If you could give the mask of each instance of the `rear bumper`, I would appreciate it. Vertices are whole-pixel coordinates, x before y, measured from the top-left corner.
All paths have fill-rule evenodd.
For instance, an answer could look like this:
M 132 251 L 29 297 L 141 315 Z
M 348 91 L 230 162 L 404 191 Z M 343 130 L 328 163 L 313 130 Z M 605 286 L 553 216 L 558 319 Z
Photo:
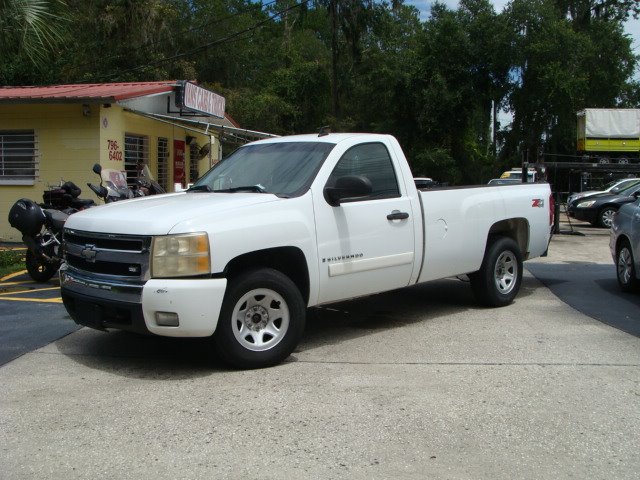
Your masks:
M 60 271 L 61 291 L 63 302 L 69 314 L 78 324 L 101 330 L 114 329 L 176 337 L 203 337 L 212 335 L 215 331 L 226 288 L 227 279 L 152 279 L 141 285 L 135 285 L 106 281 L 84 276 L 72 270 L 64 269 Z M 167 326 L 159 325 L 156 318 L 158 312 L 177 314 L 178 326 Z

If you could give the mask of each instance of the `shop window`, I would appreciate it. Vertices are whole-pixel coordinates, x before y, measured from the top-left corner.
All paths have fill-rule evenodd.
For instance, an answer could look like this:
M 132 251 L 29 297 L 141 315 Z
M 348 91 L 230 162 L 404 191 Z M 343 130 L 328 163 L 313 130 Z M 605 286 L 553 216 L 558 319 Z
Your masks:
M 190 157 L 190 164 L 189 183 L 194 183 L 199 177 L 198 163 L 199 157 L 199 152 L 200 148 L 198 144 L 193 142 L 189 145 Z
M 162 187 L 165 191 L 169 191 L 168 187 L 169 179 L 169 144 L 167 138 L 160 137 L 158 138 L 157 149 L 158 153 L 157 164 L 158 167 L 157 172 L 157 181 Z
M 131 186 L 135 185 L 136 180 L 138 176 L 138 164 L 143 163 L 148 165 L 148 137 L 129 134 L 125 134 L 125 155 L 124 166 L 127 178 L 127 183 Z
M 12 130 L 10 131 L 0 131 L 0 184 L 22 184 L 26 185 L 33 184 L 38 172 L 38 157 L 37 142 L 34 130 Z

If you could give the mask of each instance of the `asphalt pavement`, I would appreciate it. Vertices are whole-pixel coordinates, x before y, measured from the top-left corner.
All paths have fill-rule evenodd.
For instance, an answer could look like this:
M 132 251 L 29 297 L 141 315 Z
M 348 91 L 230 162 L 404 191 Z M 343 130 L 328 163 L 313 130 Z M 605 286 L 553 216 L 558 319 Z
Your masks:
M 22 271 L 15 274 L 5 276 L 0 281 L 0 366 L 26 353 L 46 345 L 80 328 L 70 319 L 61 303 L 59 283 L 57 276 L 44 283 L 37 283 L 30 279 L 26 272 Z
M 603 304 L 637 299 L 615 295 L 610 279 L 615 280 L 606 232 L 581 226 L 581 234 L 554 237 L 549 257 L 526 263 L 550 288 L 526 271 L 520 294 L 512 305 L 497 310 L 476 307 L 467 283 L 449 279 L 311 310 L 303 342 L 286 363 L 271 369 L 233 372 L 216 360 L 207 341 L 158 338 L 81 329 L 41 348 L 27 353 L 0 368 L 0 477 L 4 479 L 59 478 L 177 479 L 208 478 L 337 478 L 557 479 L 561 478 L 636 479 L 640 470 L 640 338 L 599 321 L 593 309 L 584 315 L 555 285 L 567 285 L 586 272 L 594 274 L 574 297 L 590 298 L 598 291 L 612 295 Z

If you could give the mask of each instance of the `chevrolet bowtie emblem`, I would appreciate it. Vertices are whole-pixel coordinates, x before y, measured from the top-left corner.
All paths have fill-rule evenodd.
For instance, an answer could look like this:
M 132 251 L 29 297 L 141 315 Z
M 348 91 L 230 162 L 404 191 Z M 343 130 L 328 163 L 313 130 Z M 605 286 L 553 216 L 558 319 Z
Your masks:
M 86 245 L 86 249 L 85 247 L 81 252 L 82 257 L 88 262 L 93 263 L 95 263 L 97 252 L 95 249 L 95 245 Z

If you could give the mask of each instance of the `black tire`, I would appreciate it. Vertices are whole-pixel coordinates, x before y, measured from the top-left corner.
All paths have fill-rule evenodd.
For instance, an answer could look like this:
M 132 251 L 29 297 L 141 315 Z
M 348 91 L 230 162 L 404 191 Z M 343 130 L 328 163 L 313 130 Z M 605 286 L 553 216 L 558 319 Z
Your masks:
M 628 292 L 628 293 L 637 291 L 639 284 L 636 274 L 633 252 L 629 243 L 625 238 L 619 245 L 616 255 L 616 271 L 618 284 L 623 292 Z
M 306 308 L 299 290 L 287 276 L 274 269 L 264 268 L 250 271 L 230 280 L 226 291 L 217 326 L 213 339 L 216 350 L 222 360 L 235 367 L 243 369 L 262 368 L 276 365 L 288 357 L 298 344 L 303 333 L 305 325 Z
M 34 254 L 31 250 L 27 250 L 25 261 L 26 269 L 30 277 L 37 282 L 46 282 L 54 276 L 59 267 L 59 263 L 50 263 L 45 261 Z
M 618 210 L 613 207 L 604 207 L 598 214 L 598 225 L 603 228 L 611 228 L 613 218 L 613 214 Z
M 510 304 L 518 293 L 522 282 L 523 262 L 519 246 L 513 239 L 506 237 L 490 237 L 480 270 L 469 276 L 472 289 L 477 301 L 483 306 L 494 307 L 501 307 Z

